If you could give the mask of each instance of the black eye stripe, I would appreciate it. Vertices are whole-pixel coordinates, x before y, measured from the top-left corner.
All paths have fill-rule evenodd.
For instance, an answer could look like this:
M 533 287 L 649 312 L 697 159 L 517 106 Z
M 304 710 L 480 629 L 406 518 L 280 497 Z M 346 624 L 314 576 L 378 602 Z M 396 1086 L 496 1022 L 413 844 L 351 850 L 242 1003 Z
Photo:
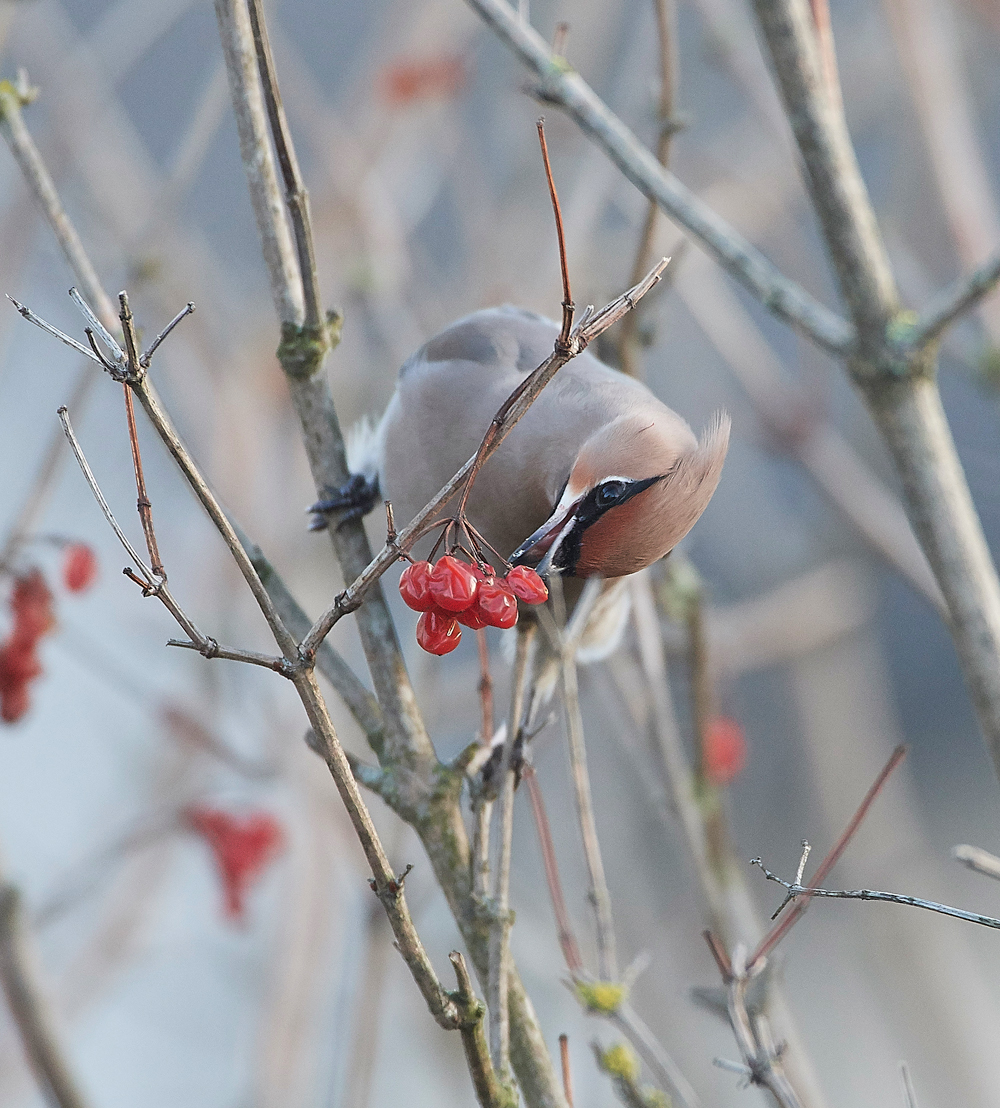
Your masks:
M 669 477 L 669 473 L 641 480 L 612 479 L 595 486 L 585 496 L 576 512 L 573 526 L 560 545 L 553 559 L 553 565 L 568 576 L 574 576 L 585 530 L 612 508 L 622 504 L 656 483 Z M 601 491 L 606 485 L 619 483 L 625 486 L 618 496 L 607 502 L 602 502 L 600 497 Z

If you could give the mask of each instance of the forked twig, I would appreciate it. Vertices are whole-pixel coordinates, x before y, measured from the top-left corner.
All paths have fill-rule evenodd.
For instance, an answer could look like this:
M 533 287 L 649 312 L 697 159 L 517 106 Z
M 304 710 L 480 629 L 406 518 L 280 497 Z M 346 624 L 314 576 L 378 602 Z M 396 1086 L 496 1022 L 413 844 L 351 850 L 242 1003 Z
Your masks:
M 877 901 L 921 908 L 992 928 L 1000 929 L 1000 919 L 908 895 L 867 889 L 853 890 L 835 890 L 819 888 L 814 884 L 804 886 L 796 882 L 786 882 L 768 869 L 759 858 L 753 858 L 750 863 L 761 869 L 767 879 L 783 886 L 788 891 L 788 897 L 794 899 L 802 896 Z
M 899 745 L 893 751 L 835 845 L 819 865 L 810 884 L 802 892 L 803 899 L 797 901 L 787 915 L 766 934 L 747 963 L 751 970 L 779 943 L 808 907 L 809 892 L 820 884 L 840 858 L 866 816 L 872 804 L 880 793 L 892 773 L 902 761 L 908 751 L 905 746 Z

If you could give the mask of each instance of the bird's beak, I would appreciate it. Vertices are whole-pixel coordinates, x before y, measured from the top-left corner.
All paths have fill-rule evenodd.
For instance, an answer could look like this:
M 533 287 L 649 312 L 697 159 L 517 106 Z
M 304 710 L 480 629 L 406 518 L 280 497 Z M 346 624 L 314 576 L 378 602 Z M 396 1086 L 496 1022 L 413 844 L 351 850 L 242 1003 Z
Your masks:
M 562 540 L 571 529 L 576 521 L 575 514 L 582 497 L 570 498 L 565 494 L 547 521 L 524 541 L 511 556 L 510 560 L 513 565 L 527 565 L 533 567 L 541 576 L 545 576 L 552 568 L 552 562 Z

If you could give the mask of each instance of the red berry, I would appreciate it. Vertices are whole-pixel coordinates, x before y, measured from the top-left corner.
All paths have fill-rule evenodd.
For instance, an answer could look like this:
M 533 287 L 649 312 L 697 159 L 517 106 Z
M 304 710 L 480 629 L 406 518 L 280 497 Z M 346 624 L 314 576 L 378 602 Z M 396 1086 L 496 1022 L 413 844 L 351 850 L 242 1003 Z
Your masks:
M 420 561 L 407 566 L 400 577 L 399 590 L 404 602 L 413 610 L 423 612 L 434 610 L 437 606 L 430 590 L 430 585 L 433 568 L 428 561 Z
M 471 607 L 463 612 L 455 613 L 454 618 L 461 624 L 471 629 L 476 630 L 482 629 L 487 623 L 480 613 L 478 603 L 474 603 Z
M 704 737 L 703 758 L 703 769 L 706 778 L 715 785 L 727 785 L 738 776 L 745 766 L 747 755 L 747 744 L 742 726 L 733 718 L 722 716 L 715 716 L 708 721 Z
M 9 603 L 15 622 L 11 637 L 35 642 L 55 626 L 55 620 L 52 609 L 52 594 L 40 570 L 35 568 L 16 579 Z
M 454 613 L 467 610 L 475 600 L 479 582 L 477 575 L 469 565 L 450 555 L 444 555 L 438 561 L 433 570 L 430 581 L 430 591 L 438 606 L 447 612 Z
M 505 580 L 508 586 L 518 599 L 528 604 L 533 605 L 544 603 L 548 597 L 548 590 L 542 579 L 535 570 L 525 566 L 514 566 L 506 576 Z
M 0 691 L 39 677 L 43 669 L 36 655 L 34 643 L 17 638 L 7 641 L 0 649 Z
M 71 592 L 82 592 L 91 586 L 97 577 L 97 559 L 91 547 L 83 542 L 76 542 L 68 545 L 64 551 L 62 569 L 62 579 L 67 590 Z
M 417 642 L 424 650 L 439 656 L 449 653 L 456 648 L 461 638 L 461 630 L 456 619 L 445 613 L 425 612 L 418 621 L 416 631 Z
M 514 595 L 502 582 L 484 582 L 480 587 L 477 603 L 477 610 L 482 619 L 489 625 L 502 628 L 509 628 L 516 624 L 518 616 L 517 600 Z

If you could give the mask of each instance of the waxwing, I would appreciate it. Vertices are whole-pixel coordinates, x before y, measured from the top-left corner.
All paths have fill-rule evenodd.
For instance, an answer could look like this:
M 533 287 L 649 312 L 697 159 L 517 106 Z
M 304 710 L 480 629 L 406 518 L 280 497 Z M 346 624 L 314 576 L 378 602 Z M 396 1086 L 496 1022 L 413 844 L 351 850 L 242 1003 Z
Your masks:
M 662 558 L 684 537 L 703 512 L 718 483 L 728 444 L 729 419 L 719 413 L 699 441 L 685 420 L 655 397 L 644 384 L 611 369 L 586 350 L 561 368 L 479 474 L 466 508 L 471 522 L 502 558 L 568 577 L 622 578 Z M 551 354 L 559 325 L 535 313 L 508 306 L 476 312 L 459 320 L 423 345 L 401 368 L 395 394 L 378 426 L 352 444 L 350 460 L 358 491 L 379 485 L 382 497 L 392 502 L 398 526 L 412 518 L 476 450 L 494 414 L 515 387 Z M 346 507 L 355 501 L 341 497 L 315 505 L 320 511 Z M 425 555 L 433 539 L 427 539 L 418 550 Z

